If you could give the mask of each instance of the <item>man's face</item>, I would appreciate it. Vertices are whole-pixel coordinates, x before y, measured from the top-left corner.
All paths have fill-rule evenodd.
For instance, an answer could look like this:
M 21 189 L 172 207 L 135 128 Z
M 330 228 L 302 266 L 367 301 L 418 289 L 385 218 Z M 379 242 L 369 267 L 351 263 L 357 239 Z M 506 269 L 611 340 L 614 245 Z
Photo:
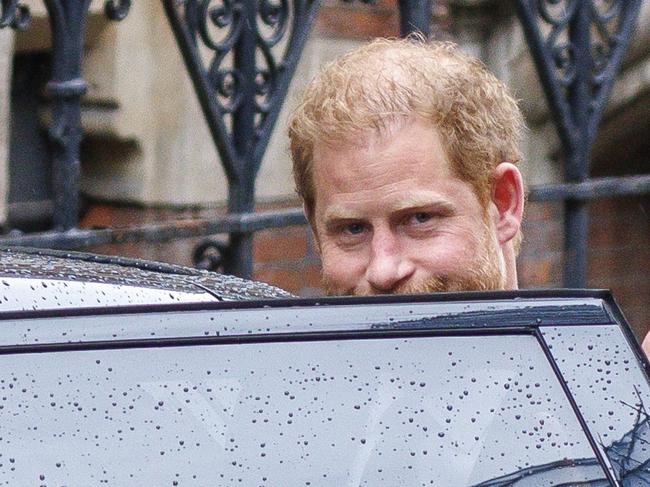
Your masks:
M 312 222 L 323 265 L 323 282 L 329 294 L 368 294 L 503 289 L 505 280 L 503 257 L 496 238 L 490 208 L 484 210 L 470 184 L 453 175 L 437 130 L 428 122 L 417 119 L 401 126 L 386 136 L 372 135 L 358 144 L 316 145 L 314 152 L 313 177 L 316 190 Z

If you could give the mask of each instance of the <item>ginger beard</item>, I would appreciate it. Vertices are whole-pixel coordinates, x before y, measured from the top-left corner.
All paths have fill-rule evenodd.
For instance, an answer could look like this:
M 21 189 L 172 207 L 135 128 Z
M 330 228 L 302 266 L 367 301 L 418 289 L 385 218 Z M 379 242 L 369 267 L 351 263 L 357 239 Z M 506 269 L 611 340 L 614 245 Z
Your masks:
M 469 268 L 461 270 L 457 275 L 435 275 L 418 282 L 409 282 L 392 290 L 389 294 L 423 294 L 441 292 L 479 291 L 501 290 L 505 288 L 505 274 L 495 239 L 493 238 L 487 210 L 484 213 L 477 253 Z M 360 296 L 377 294 L 366 287 L 358 286 L 351 289 L 340 289 L 334 286 L 323 276 L 322 280 L 326 295 L 335 296 L 353 295 Z

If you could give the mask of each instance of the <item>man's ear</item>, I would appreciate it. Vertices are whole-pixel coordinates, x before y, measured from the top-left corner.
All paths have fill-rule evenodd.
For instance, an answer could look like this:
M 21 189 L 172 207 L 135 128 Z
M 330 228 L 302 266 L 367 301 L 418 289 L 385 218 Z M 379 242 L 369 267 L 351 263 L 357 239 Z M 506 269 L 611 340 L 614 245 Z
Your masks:
M 314 251 L 320 256 L 321 253 L 320 248 L 320 243 L 319 238 L 316 227 L 313 210 L 310 210 L 307 205 L 303 202 L 303 212 L 310 226 L 314 240 Z
M 523 217 L 524 201 L 524 188 L 522 175 L 518 169 L 514 164 L 507 162 L 502 162 L 493 170 L 492 187 L 492 202 L 496 208 L 495 222 L 496 232 L 499 244 L 503 244 L 509 241 L 516 236 L 520 228 Z

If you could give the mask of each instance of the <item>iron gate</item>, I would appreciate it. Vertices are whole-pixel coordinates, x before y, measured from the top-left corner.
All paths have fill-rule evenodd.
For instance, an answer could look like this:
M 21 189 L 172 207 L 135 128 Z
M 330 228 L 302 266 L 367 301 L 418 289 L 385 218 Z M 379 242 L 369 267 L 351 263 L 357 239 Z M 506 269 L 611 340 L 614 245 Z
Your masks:
M 48 232 L 0 238 L 0 245 L 76 249 L 103 244 L 141 241 L 155 242 L 228 233 L 228 243 L 207 240 L 195 250 L 195 261 L 203 260 L 207 252 L 218 252 L 222 258 L 211 260 L 212 266 L 242 277 L 252 277 L 252 235 L 259 230 L 307 224 L 301 208 L 261 213 L 254 213 L 254 185 L 257 172 L 299 58 L 319 8 L 319 0 L 223 0 L 215 7 L 210 0 L 161 0 L 175 36 L 228 179 L 228 216 L 212 219 L 155 224 L 123 229 L 78 229 L 79 169 L 79 149 L 82 135 L 80 105 L 87 86 L 81 75 L 82 49 L 90 0 L 45 0 L 52 33 L 52 73 L 45 89 L 53 101 L 52 121 L 49 128 L 53 170 L 54 228 Z M 594 198 L 650 194 L 650 175 L 589 179 L 589 166 L 592 149 L 602 115 L 637 20 L 642 0 L 515 0 L 514 5 L 543 86 L 564 153 L 565 183 L 530 187 L 529 201 L 563 201 L 565 209 L 565 259 L 564 282 L 567 287 L 584 287 L 586 282 L 587 240 L 587 203 Z M 417 31 L 429 36 L 432 0 L 399 0 L 401 36 Z M 29 28 L 30 10 L 16 0 L 0 0 L 0 27 Z M 110 19 L 120 21 L 128 14 L 131 0 L 106 0 L 105 13 Z M 272 49 L 281 42 L 287 45 L 284 56 L 278 58 Z M 224 34 L 218 41 L 209 35 L 208 28 L 217 28 Z M 211 54 L 210 64 L 205 64 L 198 51 L 207 49 Z M 232 55 L 233 66 L 226 66 L 223 59 Z

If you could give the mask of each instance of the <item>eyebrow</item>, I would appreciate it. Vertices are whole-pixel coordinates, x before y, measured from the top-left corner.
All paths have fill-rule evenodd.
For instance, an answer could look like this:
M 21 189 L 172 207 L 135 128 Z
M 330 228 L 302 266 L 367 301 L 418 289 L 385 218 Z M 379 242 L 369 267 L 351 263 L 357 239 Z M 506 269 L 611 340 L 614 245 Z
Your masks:
M 415 209 L 431 209 L 445 215 L 451 215 L 455 213 L 455 206 L 447 200 L 439 196 L 426 195 L 428 196 L 413 196 L 401 201 L 396 205 L 390 208 L 390 212 L 402 212 Z M 357 220 L 361 218 L 356 210 L 340 206 L 333 206 L 326 211 L 324 217 L 325 222 L 353 220 Z
M 445 199 L 438 197 L 434 198 L 428 197 L 413 197 L 400 202 L 399 204 L 392 208 L 392 211 L 399 212 L 420 208 L 425 209 L 431 209 L 439 212 L 443 214 L 451 214 L 455 213 L 455 206 L 450 202 Z
M 356 220 L 360 219 L 359 213 L 357 211 L 342 207 L 338 206 L 330 208 L 325 212 L 323 220 L 326 225 L 330 225 L 332 222 L 336 222 L 350 220 Z

